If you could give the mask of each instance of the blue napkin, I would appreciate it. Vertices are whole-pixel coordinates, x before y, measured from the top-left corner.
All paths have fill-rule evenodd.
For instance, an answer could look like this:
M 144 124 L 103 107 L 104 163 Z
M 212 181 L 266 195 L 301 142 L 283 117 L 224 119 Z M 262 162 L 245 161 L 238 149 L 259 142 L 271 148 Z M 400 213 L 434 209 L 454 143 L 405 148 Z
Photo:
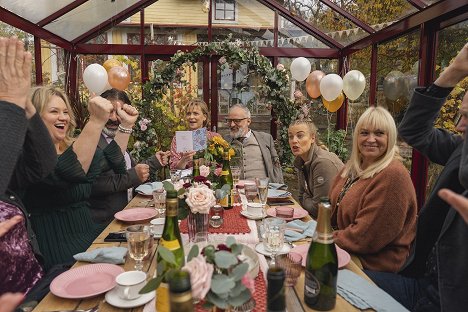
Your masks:
M 408 311 L 408 310 L 387 293 L 375 285 L 372 284 L 362 277 L 347 269 L 338 270 L 337 293 L 347 301 L 362 310 L 369 309 L 373 309 L 378 312 L 380 311 L 384 312 L 387 311 L 391 312 Z
M 125 262 L 125 257 L 127 253 L 127 248 L 123 247 L 104 247 L 102 248 L 98 248 L 91 251 L 80 253 L 74 255 L 75 260 L 96 263 L 124 264 Z
M 304 231 L 301 233 L 297 232 L 293 230 L 286 229 L 285 232 L 285 239 L 290 242 L 296 241 L 307 237 L 312 237 L 315 231 L 316 225 L 317 225 L 316 221 L 312 220 L 308 221 L 309 222 L 304 222 L 300 220 L 293 220 L 295 221 L 288 222 L 286 226 L 288 228 L 294 228 L 299 229 Z
M 149 182 L 140 185 L 136 188 L 135 189 L 136 192 L 143 195 L 148 195 L 148 196 L 152 195 L 153 190 L 158 189 L 162 189 L 163 187 L 162 182 Z
M 280 183 L 276 183 L 270 182 L 268 186 L 270 190 L 271 189 L 282 190 L 287 190 L 288 186 L 286 184 Z

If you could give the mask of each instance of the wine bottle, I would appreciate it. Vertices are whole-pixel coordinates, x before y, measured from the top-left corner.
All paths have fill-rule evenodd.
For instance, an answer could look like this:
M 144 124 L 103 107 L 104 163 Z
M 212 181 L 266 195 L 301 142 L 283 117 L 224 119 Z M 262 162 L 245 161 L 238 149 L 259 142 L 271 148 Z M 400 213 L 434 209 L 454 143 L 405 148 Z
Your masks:
M 199 176 L 200 174 L 199 164 L 200 160 L 198 159 L 194 159 L 193 162 L 193 172 L 192 176 L 195 177 Z
M 230 170 L 229 153 L 225 152 L 223 156 L 223 164 L 221 173 L 219 181 L 221 187 L 226 184 L 230 186 L 228 194 L 222 199 L 220 201 L 220 205 L 225 209 L 231 209 L 233 206 L 233 201 L 232 197 L 231 192 L 233 188 L 233 181 L 231 169 Z
M 278 267 L 272 267 L 268 269 L 267 274 L 268 287 L 267 288 L 267 312 L 282 312 L 286 311 L 284 282 L 285 278 L 285 273 L 283 269 Z
M 317 228 L 307 254 L 305 271 L 304 300 L 308 307 L 316 310 L 325 311 L 331 310 L 335 307 L 336 299 L 337 285 L 338 263 L 336 250 L 333 238 L 333 234 L 330 223 L 331 213 L 331 206 L 328 198 L 322 198 L 319 204 Z
M 177 270 L 172 272 L 170 276 L 169 286 L 170 308 L 171 312 L 190 312 L 194 311 L 190 279 L 190 275 L 187 271 Z
M 176 269 L 180 269 L 184 265 L 185 261 L 184 252 L 180 233 L 178 223 L 178 204 L 177 191 L 173 190 L 168 190 L 166 196 L 166 213 L 165 222 L 162 235 L 159 244 L 171 251 L 174 255 L 177 265 Z M 156 311 L 161 312 L 170 312 L 168 284 L 167 284 L 168 280 L 165 277 L 157 290 Z M 171 268 L 167 265 L 159 266 L 160 262 L 164 261 L 158 252 L 157 256 L 158 270 L 157 275 L 159 276 L 165 274 Z

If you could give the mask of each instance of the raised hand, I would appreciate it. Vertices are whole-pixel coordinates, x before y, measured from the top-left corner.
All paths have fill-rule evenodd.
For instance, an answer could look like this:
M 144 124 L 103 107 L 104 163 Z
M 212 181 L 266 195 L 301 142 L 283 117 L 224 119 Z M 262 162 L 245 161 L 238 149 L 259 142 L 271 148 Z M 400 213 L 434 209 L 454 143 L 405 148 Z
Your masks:
M 155 156 L 158 160 L 162 166 L 166 166 L 169 162 L 169 158 L 171 153 L 170 151 L 163 152 L 165 151 L 160 151 L 156 152 Z
M 124 103 L 122 107 L 118 107 L 116 112 L 118 116 L 123 127 L 128 128 L 132 128 L 136 121 L 139 114 L 137 109 L 132 106 Z
M 98 123 L 103 126 L 105 125 L 108 120 L 110 115 L 114 108 L 110 101 L 99 96 L 95 96 L 90 99 L 88 103 L 88 109 L 90 116 L 90 121 L 92 120 Z
M 32 58 L 31 53 L 25 52 L 23 42 L 14 37 L 9 38 L 0 37 L 0 100 L 7 101 L 15 104 L 24 109 L 28 99 L 31 86 L 31 74 Z
M 148 180 L 149 179 L 150 171 L 149 165 L 145 164 L 138 164 L 135 166 L 135 170 L 138 177 L 142 183 Z
M 468 224 L 468 198 L 467 198 L 448 189 L 441 189 L 438 193 L 439 197 L 440 197 L 445 201 L 451 205 L 455 210 L 457 210 L 467 224 Z
M 462 80 L 468 76 L 468 42 L 457 55 L 453 61 L 440 75 L 434 83 L 441 87 L 451 87 L 455 86 L 458 82 Z

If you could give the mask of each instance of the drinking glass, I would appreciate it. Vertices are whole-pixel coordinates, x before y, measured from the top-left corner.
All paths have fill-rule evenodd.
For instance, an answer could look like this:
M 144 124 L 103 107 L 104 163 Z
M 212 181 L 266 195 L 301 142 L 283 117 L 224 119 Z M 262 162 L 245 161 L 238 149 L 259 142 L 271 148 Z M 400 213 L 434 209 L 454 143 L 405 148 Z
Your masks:
M 241 170 L 239 166 L 230 166 L 231 172 L 232 173 L 233 183 L 234 187 L 238 184 L 240 177 Z
M 257 188 L 256 184 L 252 184 L 244 184 L 245 195 L 248 201 L 249 202 L 253 202 L 257 196 Z
M 165 217 L 166 203 L 166 191 L 163 189 L 155 189 L 157 190 L 153 190 L 153 197 L 155 209 L 158 211 L 159 215 L 160 219 L 161 218 Z
M 214 205 L 210 210 L 210 215 L 209 224 L 214 228 L 219 228 L 223 223 L 224 209 L 222 206 L 218 205 Z
M 272 262 L 271 260 L 270 266 L 274 266 L 276 261 L 276 254 L 282 249 L 284 242 L 284 234 L 286 225 L 286 221 L 282 219 L 278 218 L 268 218 L 263 220 L 263 242 L 265 249 L 271 253 Z
M 195 245 L 197 245 L 199 249 L 199 253 L 200 252 L 208 245 L 208 232 L 202 231 L 204 232 L 197 232 L 192 240 L 190 249 Z
M 291 252 L 287 254 L 278 255 L 276 258 L 277 266 L 283 269 L 285 273 L 285 286 L 295 286 L 298 278 L 302 270 L 302 257 L 300 253 Z
M 128 244 L 128 248 L 130 257 L 135 260 L 135 269 L 139 271 L 143 270 L 143 265 L 142 260 L 147 256 L 149 252 L 149 248 L 151 237 L 149 227 L 144 225 L 135 225 L 127 227 L 126 232 L 126 237 Z
M 264 208 L 265 204 L 266 205 L 268 194 L 268 192 L 269 178 L 257 178 L 255 179 L 258 190 L 259 198 L 260 202 Z
M 171 181 L 173 184 L 177 183 L 180 179 L 180 171 L 177 169 L 171 169 L 170 171 L 170 175 Z

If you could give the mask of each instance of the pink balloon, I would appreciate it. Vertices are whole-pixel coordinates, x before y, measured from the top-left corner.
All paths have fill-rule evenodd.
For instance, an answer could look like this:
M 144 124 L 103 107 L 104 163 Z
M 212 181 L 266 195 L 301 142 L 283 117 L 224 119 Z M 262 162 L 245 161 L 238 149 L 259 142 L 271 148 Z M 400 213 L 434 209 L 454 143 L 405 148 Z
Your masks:
M 320 90 L 320 81 L 325 75 L 325 73 L 319 70 L 314 70 L 316 71 L 311 72 L 308 77 L 306 81 L 306 90 L 309 95 L 310 96 L 315 99 L 316 98 L 317 98 L 321 95 Z

